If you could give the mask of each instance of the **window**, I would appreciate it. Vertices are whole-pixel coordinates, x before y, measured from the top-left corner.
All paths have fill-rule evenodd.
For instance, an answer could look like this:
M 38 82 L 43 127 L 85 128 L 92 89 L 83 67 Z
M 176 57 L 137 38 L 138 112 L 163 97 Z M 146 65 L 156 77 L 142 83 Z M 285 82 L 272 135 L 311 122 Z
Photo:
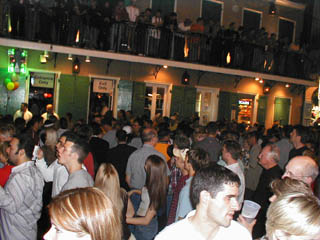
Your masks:
M 212 0 L 202 0 L 201 11 L 201 15 L 203 19 L 204 17 L 205 22 L 208 22 L 209 19 L 213 19 L 215 23 L 216 22 L 219 22 L 221 26 L 222 22 L 223 14 L 223 2 Z
M 261 27 L 262 19 L 262 12 L 260 12 L 255 10 L 244 8 L 243 11 L 242 26 L 247 29 L 258 29 Z
M 174 0 L 151 0 L 151 8 L 154 14 L 159 8 L 162 12 L 162 16 L 164 17 L 168 15 L 172 12 L 175 12 L 175 7 L 176 1 Z
M 164 85 L 148 84 L 146 86 L 145 96 L 144 107 L 144 115 L 148 116 L 151 119 L 153 119 L 155 115 L 160 114 L 161 116 L 165 116 L 166 114 L 166 108 L 167 90 L 167 86 Z
M 288 40 L 288 44 L 292 43 L 294 41 L 295 35 L 295 25 L 296 25 L 295 21 L 288 19 L 283 18 L 279 18 L 278 33 L 278 35 L 279 39 L 283 39 L 287 38 Z

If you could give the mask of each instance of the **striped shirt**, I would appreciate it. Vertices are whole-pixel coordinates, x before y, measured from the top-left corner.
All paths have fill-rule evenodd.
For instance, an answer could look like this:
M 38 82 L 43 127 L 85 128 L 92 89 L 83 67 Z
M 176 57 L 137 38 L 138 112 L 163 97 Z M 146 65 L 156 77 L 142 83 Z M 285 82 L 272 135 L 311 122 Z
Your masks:
M 13 168 L 10 176 L 4 188 L 0 187 L 0 239 L 5 240 L 35 240 L 37 235 L 37 221 L 40 217 L 42 206 L 42 197 L 44 182 L 43 177 L 32 161 L 28 161 Z

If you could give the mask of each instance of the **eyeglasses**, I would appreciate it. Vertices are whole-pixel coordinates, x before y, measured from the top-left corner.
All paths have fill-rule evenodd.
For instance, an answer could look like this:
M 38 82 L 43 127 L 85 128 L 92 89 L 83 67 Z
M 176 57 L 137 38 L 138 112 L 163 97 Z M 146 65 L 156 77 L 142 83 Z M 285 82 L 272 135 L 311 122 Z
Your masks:
M 296 175 L 290 171 L 288 170 L 287 169 L 284 173 L 284 176 L 288 176 L 290 178 L 298 178 L 311 177 L 307 175 L 306 176 L 300 175 Z

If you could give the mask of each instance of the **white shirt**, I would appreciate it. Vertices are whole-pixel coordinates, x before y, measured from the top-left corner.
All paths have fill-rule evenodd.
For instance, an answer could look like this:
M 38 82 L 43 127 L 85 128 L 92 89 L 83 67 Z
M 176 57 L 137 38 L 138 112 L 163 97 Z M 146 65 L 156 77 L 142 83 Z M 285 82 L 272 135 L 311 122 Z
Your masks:
M 158 234 L 155 238 L 155 240 L 183 239 L 184 240 L 209 240 L 204 238 L 202 234 L 198 231 L 190 221 L 189 218 L 195 214 L 196 210 L 189 212 L 186 218 L 179 221 L 168 226 Z M 241 225 L 237 222 L 232 220 L 230 226 L 226 228 L 224 227 L 220 227 L 218 232 L 216 236 L 212 240 L 230 240 L 234 239 L 241 240 L 252 240 L 251 236 L 247 229 L 246 229 Z
M 18 118 L 23 116 L 23 117 L 26 122 L 26 123 L 31 120 L 33 115 L 32 114 L 30 111 L 26 110 L 26 112 L 20 111 L 22 110 L 17 110 L 15 114 L 14 115 L 13 119 L 14 121 Z
M 245 188 L 245 180 L 244 173 L 239 163 L 233 163 L 235 164 L 227 165 L 226 168 L 227 168 L 236 174 L 237 174 L 240 179 L 240 183 L 241 185 L 239 187 L 239 194 L 237 199 L 240 205 L 241 206 L 243 202 L 244 198 Z
M 131 5 L 126 7 L 126 11 L 127 11 L 129 16 L 129 20 L 132 22 L 136 22 L 136 18 L 139 16 L 140 12 L 138 8 L 134 6 Z

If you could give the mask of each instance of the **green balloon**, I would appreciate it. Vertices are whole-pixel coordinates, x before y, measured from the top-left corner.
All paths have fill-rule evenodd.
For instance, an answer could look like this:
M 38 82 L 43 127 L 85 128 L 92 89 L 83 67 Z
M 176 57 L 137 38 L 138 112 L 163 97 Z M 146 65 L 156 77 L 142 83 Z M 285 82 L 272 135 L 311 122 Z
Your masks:
M 6 78 L 4 81 L 5 87 L 10 81 L 11 83 L 11 79 L 10 78 Z
M 9 82 L 6 86 L 9 91 L 12 91 L 14 88 L 14 83 L 13 82 Z

